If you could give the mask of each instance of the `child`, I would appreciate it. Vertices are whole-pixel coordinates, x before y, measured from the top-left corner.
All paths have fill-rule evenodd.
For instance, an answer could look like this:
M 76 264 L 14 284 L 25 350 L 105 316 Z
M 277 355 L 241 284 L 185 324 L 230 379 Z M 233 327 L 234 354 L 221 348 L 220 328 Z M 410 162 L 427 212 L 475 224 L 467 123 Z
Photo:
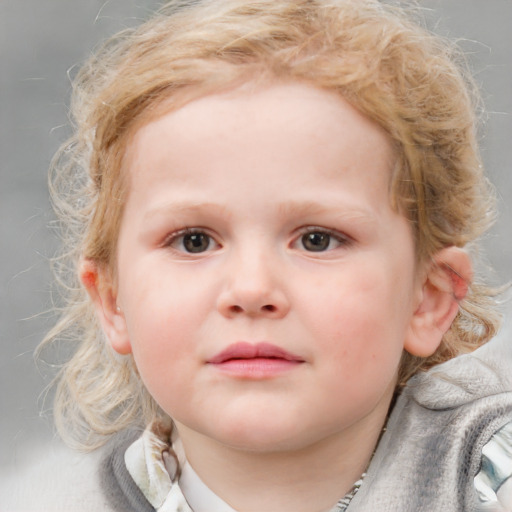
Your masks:
M 373 0 L 208 0 L 170 3 L 153 20 L 111 42 L 83 68 L 76 81 L 73 108 L 77 133 L 57 158 L 53 182 L 55 203 L 64 223 L 69 257 L 80 283 L 51 339 L 75 336 L 76 352 L 62 370 L 56 396 L 56 422 L 65 439 L 79 448 L 97 451 L 93 462 L 63 463 L 68 475 L 59 490 L 56 505 L 40 505 L 42 510 L 211 511 L 435 511 L 512 510 L 512 386 L 501 366 L 469 353 L 493 337 L 499 324 L 493 309 L 493 291 L 475 281 L 468 249 L 492 222 L 492 195 L 476 150 L 474 108 L 471 93 L 447 46 L 408 20 L 400 10 Z

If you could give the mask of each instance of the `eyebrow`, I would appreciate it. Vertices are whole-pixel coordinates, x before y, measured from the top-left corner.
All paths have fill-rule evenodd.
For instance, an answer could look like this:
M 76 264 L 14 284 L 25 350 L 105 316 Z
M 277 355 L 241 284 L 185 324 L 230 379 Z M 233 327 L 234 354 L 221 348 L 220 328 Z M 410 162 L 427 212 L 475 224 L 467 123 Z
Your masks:
M 178 215 L 190 212 L 190 211 L 207 210 L 219 216 L 228 216 L 230 215 L 226 207 L 211 202 L 193 201 L 187 201 L 181 202 L 173 202 L 155 207 L 144 214 L 144 220 L 149 221 L 157 217 L 161 216 Z
M 283 218 L 292 217 L 298 215 L 334 215 L 341 218 L 356 219 L 361 222 L 370 222 L 376 219 L 376 213 L 370 209 L 348 202 L 328 201 L 330 202 L 304 201 L 289 201 L 285 203 L 281 203 L 277 205 L 277 214 Z M 151 221 L 159 217 L 177 216 L 195 211 L 208 212 L 206 213 L 220 217 L 229 218 L 233 215 L 229 211 L 228 207 L 213 202 L 193 201 L 177 201 L 158 206 L 145 213 L 143 217 L 144 221 Z
M 376 219 L 376 213 L 369 209 L 354 204 L 342 202 L 335 202 L 329 201 L 328 203 L 311 201 L 291 201 L 278 205 L 278 212 L 282 217 L 297 215 L 321 215 L 325 214 L 334 215 L 338 217 L 358 219 L 369 222 Z

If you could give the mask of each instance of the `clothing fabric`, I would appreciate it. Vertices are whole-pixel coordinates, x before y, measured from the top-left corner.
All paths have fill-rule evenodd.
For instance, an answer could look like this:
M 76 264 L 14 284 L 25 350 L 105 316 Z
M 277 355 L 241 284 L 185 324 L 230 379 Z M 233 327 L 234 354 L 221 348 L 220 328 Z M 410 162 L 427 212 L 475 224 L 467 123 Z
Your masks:
M 473 354 L 461 356 L 412 378 L 396 402 L 383 435 L 358 491 L 346 507 L 347 512 L 430 512 L 440 510 L 444 512 L 512 512 L 512 389 L 510 360 L 500 361 L 479 350 Z M 184 460 L 177 439 L 165 439 L 161 431 L 150 443 L 147 432 L 137 431 L 120 434 L 100 452 L 90 455 L 72 454 L 68 451 L 58 450 L 41 460 L 21 476 L 5 478 L 0 486 L 0 510 L 12 512 L 156 512 L 189 512 L 193 510 L 185 497 L 203 484 Z M 332 512 L 342 510 L 343 496 L 334 507 Z M 209 488 L 204 489 L 203 499 L 208 499 Z
M 413 378 L 396 404 L 388 423 L 388 429 L 381 440 L 361 488 L 349 508 L 350 512 L 359 512 L 371 510 L 388 511 L 406 511 L 481 512 L 486 511 L 499 512 L 512 511 L 512 502 L 489 493 L 487 498 L 475 487 L 475 476 L 481 471 L 484 447 L 494 443 L 496 434 L 503 440 L 503 432 L 512 426 L 512 411 L 510 377 L 510 366 L 498 373 L 496 367 L 475 355 L 465 355 Z M 508 458 L 509 478 L 512 471 L 512 459 Z M 498 466 L 498 461 L 493 461 L 494 468 Z
M 481 501 L 486 504 L 500 503 L 506 508 L 512 510 L 512 423 L 508 423 L 498 431 L 484 447 L 482 451 L 482 459 L 480 471 L 476 476 L 474 481 L 477 492 Z

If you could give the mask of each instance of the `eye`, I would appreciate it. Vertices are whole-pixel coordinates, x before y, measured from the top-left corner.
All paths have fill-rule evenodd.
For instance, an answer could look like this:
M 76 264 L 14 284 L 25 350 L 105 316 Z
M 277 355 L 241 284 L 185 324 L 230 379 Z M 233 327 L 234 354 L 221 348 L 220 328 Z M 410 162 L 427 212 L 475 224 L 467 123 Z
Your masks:
M 170 247 L 178 251 L 193 254 L 202 253 L 213 249 L 218 245 L 212 237 L 203 231 L 191 229 L 187 229 L 175 233 L 166 240 L 164 244 L 165 247 Z
M 191 233 L 183 236 L 182 241 L 183 246 L 186 251 L 192 253 L 198 253 L 206 251 L 210 247 L 211 243 L 211 238 L 204 233 Z
M 301 235 L 296 244 L 300 245 L 298 248 L 304 249 L 309 252 L 323 252 L 335 249 L 350 243 L 350 239 L 339 233 L 317 228 L 311 228 Z
M 331 241 L 331 235 L 327 233 L 317 232 L 310 232 L 302 235 L 301 241 L 304 248 L 309 251 L 317 252 L 324 251 L 328 249 Z

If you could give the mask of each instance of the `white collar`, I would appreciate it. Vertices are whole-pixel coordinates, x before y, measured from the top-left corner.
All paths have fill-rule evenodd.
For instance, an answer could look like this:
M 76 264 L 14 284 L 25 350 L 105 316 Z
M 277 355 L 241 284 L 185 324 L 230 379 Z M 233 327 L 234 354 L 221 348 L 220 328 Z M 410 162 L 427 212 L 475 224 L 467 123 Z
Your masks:
M 159 512 L 173 512 L 177 510 L 185 512 L 237 512 L 205 485 L 186 459 L 181 441 L 171 427 L 156 423 L 145 430 L 141 437 L 134 442 L 126 451 L 124 456 L 126 467 L 134 481 L 151 505 Z
M 181 475 L 179 479 L 179 485 L 187 501 L 194 512 L 237 512 L 210 489 L 200 478 L 189 463 L 186 460 L 181 469 Z

